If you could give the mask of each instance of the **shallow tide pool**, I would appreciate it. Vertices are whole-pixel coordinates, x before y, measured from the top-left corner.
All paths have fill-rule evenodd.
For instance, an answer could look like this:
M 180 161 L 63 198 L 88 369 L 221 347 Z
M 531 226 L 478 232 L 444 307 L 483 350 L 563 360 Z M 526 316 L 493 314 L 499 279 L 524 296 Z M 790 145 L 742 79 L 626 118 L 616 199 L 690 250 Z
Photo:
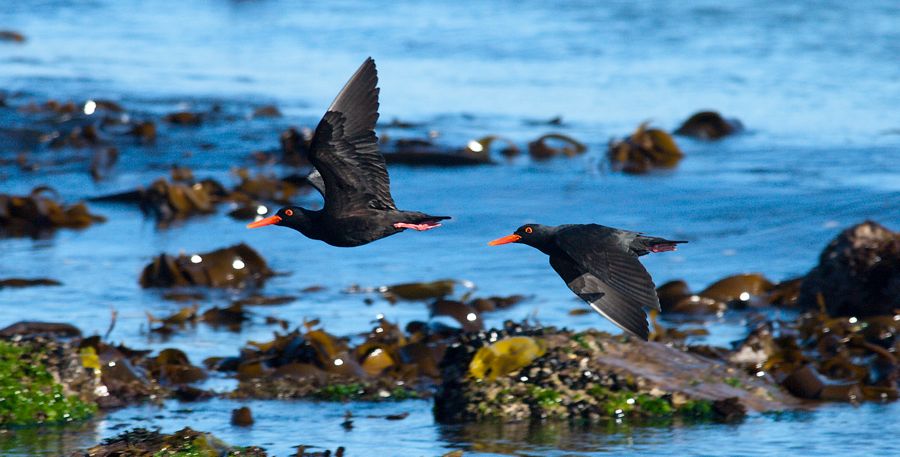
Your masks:
M 448 278 L 474 281 L 479 295 L 527 294 L 529 301 L 486 317 L 488 326 L 529 317 L 547 325 L 615 330 L 596 315 L 570 316 L 567 311 L 581 306 L 537 251 L 518 246 L 488 248 L 485 243 L 529 221 L 547 224 L 593 222 L 691 242 L 677 252 L 643 258 L 658 284 L 681 277 L 696 290 L 729 274 L 759 271 L 775 281 L 802 275 L 816 264 L 819 252 L 842 228 L 869 218 L 900 230 L 900 27 L 900 6 L 890 1 L 854 5 L 841 2 L 609 2 L 484 2 L 464 0 L 434 4 L 406 1 L 297 4 L 286 1 L 51 1 L 11 3 L 0 9 L 0 27 L 21 31 L 29 39 L 22 45 L 0 42 L 0 90 L 15 95 L 10 102 L 99 98 L 114 99 L 136 113 L 158 114 L 219 104 L 238 119 L 207 122 L 196 128 L 161 125 L 155 146 L 127 146 L 109 179 L 93 182 L 84 162 L 67 162 L 31 173 L 0 164 L 0 192 L 25 194 L 36 185 L 52 185 L 69 202 L 131 189 L 165 175 L 172 163 L 193 167 L 195 175 L 234 183 L 231 167 L 251 165 L 250 152 L 278 148 L 278 134 L 290 125 L 313 126 L 351 72 L 370 54 L 379 66 L 382 120 L 401 119 L 425 124 L 414 131 L 381 128 L 380 133 L 398 137 L 440 131 L 439 143 L 456 146 L 489 133 L 503 134 L 521 145 L 546 132 L 558 131 L 587 142 L 590 152 L 579 158 L 534 162 L 522 157 L 496 166 L 451 169 L 390 167 L 394 197 L 400 207 L 455 216 L 443 228 L 425 233 L 404 233 L 355 249 L 334 248 L 280 228 L 249 231 L 222 211 L 159 229 L 135 207 L 97 202 L 90 207 L 110 220 L 81 231 L 62 230 L 45 239 L 0 239 L 0 277 L 50 277 L 64 286 L 0 290 L 0 327 L 23 319 L 72 322 L 87 334 L 106 332 L 112 308 L 120 314 L 110 339 L 135 347 L 184 349 L 195 363 L 209 356 L 234 355 L 247 340 L 270 339 L 274 327 L 263 324 L 267 314 L 297 323 L 316 317 L 333 334 L 352 335 L 366 330 L 379 312 L 400 323 L 429 318 L 424 303 L 389 303 L 343 292 L 346 288 Z M 472 454 L 582 455 L 630 453 L 652 455 L 890 455 L 900 413 L 897 404 L 829 405 L 808 412 L 755 416 L 735 425 L 686 424 L 640 427 L 435 425 L 427 400 L 379 404 L 252 401 L 257 424 L 246 430 L 227 424 L 235 401 L 125 408 L 81 427 L 47 431 L 19 430 L 0 435 L 4 455 L 61 455 L 117 433 L 125 426 L 160 426 L 167 432 L 189 425 L 235 444 L 264 446 L 278 455 L 291 455 L 293 445 L 346 446 L 350 455 L 437 455 L 457 448 Z M 158 253 L 201 252 L 241 242 L 249 243 L 280 273 L 263 287 L 266 295 L 299 295 L 298 301 L 276 307 L 256 308 L 254 321 L 237 333 L 200 326 L 165 339 L 148 334 L 146 312 L 165 316 L 182 306 L 138 285 L 140 270 Z M 675 170 L 640 177 L 611 173 L 602 161 L 608 139 L 626 135 L 645 119 L 670 130 L 693 112 L 710 108 L 740 119 L 749 128 L 743 135 L 713 143 L 677 138 L 687 156 Z M 736 312 L 706 322 L 709 343 L 726 344 L 745 335 L 744 316 Z M 286 116 L 275 119 L 247 119 L 253 108 L 273 102 Z M 220 306 L 239 292 L 215 292 L 200 307 Z M 566 121 L 561 128 L 528 123 L 559 115 Z M 359 418 L 350 432 L 339 426 L 347 409 Z M 411 412 L 399 423 L 364 416 Z M 68 152 L 41 150 L 34 157 L 49 159 Z M 0 110 L 1 125 L 10 126 L 18 118 Z M 299 293 L 310 285 L 324 285 L 322 293 Z M 0 144 L 0 158 L 18 153 Z M 230 382 L 216 379 L 211 385 L 224 391 Z M 315 207 L 317 198 L 306 196 L 299 202 Z

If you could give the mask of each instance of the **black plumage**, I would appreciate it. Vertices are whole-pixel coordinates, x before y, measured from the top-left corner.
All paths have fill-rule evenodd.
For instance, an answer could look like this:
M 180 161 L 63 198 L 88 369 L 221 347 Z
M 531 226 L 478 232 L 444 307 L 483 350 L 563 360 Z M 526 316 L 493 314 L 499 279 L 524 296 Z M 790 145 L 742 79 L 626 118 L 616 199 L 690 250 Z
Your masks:
M 384 159 L 378 149 L 378 139 L 374 130 L 378 118 L 379 96 L 376 67 L 373 59 L 368 58 L 350 79 L 332 103 L 318 125 L 310 145 L 309 160 L 316 170 L 306 179 L 324 196 L 324 209 L 317 211 L 296 207 L 283 207 L 274 215 L 247 225 L 252 228 L 268 225 L 279 225 L 292 228 L 313 239 L 321 240 L 334 246 L 349 247 L 362 245 L 400 232 L 407 229 L 427 230 L 440 226 L 439 220 L 450 219 L 445 216 L 433 216 L 419 212 L 398 210 L 390 193 L 390 181 Z
M 595 224 L 579 224 L 552 226 L 529 224 L 521 227 L 513 234 L 493 241 L 489 244 L 523 243 L 536 248 L 550 257 L 550 264 L 573 292 L 586 302 L 596 311 L 624 330 L 647 340 L 649 332 L 645 309 L 661 309 L 652 278 L 637 258 L 651 252 L 675 251 L 676 245 L 686 241 L 673 241 Z

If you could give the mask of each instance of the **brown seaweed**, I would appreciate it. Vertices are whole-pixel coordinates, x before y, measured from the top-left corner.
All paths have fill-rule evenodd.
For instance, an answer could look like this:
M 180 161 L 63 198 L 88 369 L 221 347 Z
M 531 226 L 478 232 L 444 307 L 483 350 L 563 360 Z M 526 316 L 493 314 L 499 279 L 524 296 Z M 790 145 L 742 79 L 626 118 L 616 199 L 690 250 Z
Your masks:
M 49 231 L 60 228 L 85 228 L 97 222 L 105 221 L 104 217 L 90 213 L 84 203 L 65 205 L 46 195 L 49 193 L 59 197 L 50 187 L 36 187 L 29 195 L 23 196 L 0 194 L 0 236 L 36 236 Z
M 647 124 L 643 122 L 634 133 L 622 140 L 614 140 L 609 143 L 607 157 L 614 171 L 636 174 L 645 173 L 658 168 L 666 169 L 675 167 L 684 156 L 672 137 L 667 133 L 659 129 L 649 128 Z
M 229 247 L 209 252 L 190 255 L 181 254 L 176 257 L 165 254 L 161 254 L 145 267 L 140 279 L 141 287 L 156 287 L 196 286 L 240 288 L 247 287 L 258 287 L 274 274 L 268 267 L 265 261 L 256 251 L 243 243 Z
M 533 159 L 542 160 L 551 158 L 560 155 L 571 157 L 582 154 L 587 151 L 587 146 L 575 139 L 567 135 L 556 133 L 549 133 L 541 136 L 528 144 L 528 152 Z

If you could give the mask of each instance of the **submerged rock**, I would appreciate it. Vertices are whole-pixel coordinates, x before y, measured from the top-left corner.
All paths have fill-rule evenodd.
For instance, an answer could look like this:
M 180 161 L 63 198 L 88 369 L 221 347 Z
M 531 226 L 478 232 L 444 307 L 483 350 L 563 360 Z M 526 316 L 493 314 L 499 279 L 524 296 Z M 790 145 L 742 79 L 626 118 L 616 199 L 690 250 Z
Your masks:
M 759 411 L 781 410 L 797 406 L 798 402 L 770 382 L 746 374 L 734 367 L 661 344 L 613 336 L 595 331 L 576 333 L 567 331 L 523 329 L 520 333 L 542 341 L 547 351 L 520 369 L 499 376 L 494 380 L 478 380 L 470 374 L 469 367 L 479 348 L 495 339 L 497 332 L 484 332 L 485 337 L 473 338 L 449 349 L 442 365 L 443 380 L 435 400 L 435 418 L 442 423 L 490 419 L 513 421 L 533 419 L 585 419 L 591 421 L 654 418 L 678 416 L 705 419 L 733 420 L 743 416 L 748 410 Z
M 804 279 L 800 290 L 799 303 L 802 308 L 816 310 L 823 308 L 829 315 L 862 317 L 880 315 L 891 315 L 900 308 L 900 232 L 895 232 L 873 221 L 865 221 L 843 231 L 827 245 L 820 255 L 819 264 L 808 273 Z
M 245 406 L 232 411 L 231 424 L 244 427 L 253 425 L 254 421 L 250 408 Z
M 713 111 L 703 111 L 694 114 L 684 121 L 674 133 L 680 135 L 692 137 L 704 140 L 714 140 L 737 133 L 743 130 L 743 125 L 738 119 L 725 119 L 720 113 Z
M 672 137 L 664 131 L 657 129 L 651 128 L 645 123 L 640 125 L 634 133 L 622 140 L 611 141 L 608 148 L 607 156 L 613 170 L 636 174 L 646 173 L 657 168 L 674 168 L 684 156 Z
M 189 255 L 181 254 L 176 257 L 165 254 L 160 255 L 144 268 L 140 280 L 141 286 L 145 288 L 158 287 L 197 286 L 239 288 L 260 286 L 270 277 L 274 275 L 263 258 L 254 250 L 245 244 L 241 244 L 205 253 Z

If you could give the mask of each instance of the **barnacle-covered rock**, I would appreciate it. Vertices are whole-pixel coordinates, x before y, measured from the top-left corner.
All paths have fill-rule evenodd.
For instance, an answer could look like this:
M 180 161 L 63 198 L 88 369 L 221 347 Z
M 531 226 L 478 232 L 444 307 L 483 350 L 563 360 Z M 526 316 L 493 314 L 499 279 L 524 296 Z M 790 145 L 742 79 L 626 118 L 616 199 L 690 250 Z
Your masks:
M 441 367 L 443 380 L 435 400 L 435 418 L 443 423 L 488 419 L 507 421 L 537 419 L 636 420 L 651 418 L 683 416 L 702 419 L 734 420 L 744 415 L 748 410 L 765 411 L 792 408 L 799 403 L 769 381 L 745 374 L 740 369 L 662 344 L 612 336 L 594 331 L 578 333 L 548 329 L 519 328 L 515 332 L 519 335 L 540 338 L 546 344 L 546 352 L 518 370 L 498 375 L 495 379 L 477 379 L 469 370 L 478 351 L 498 338 L 496 331 L 480 333 L 481 337 L 465 338 L 448 350 Z

